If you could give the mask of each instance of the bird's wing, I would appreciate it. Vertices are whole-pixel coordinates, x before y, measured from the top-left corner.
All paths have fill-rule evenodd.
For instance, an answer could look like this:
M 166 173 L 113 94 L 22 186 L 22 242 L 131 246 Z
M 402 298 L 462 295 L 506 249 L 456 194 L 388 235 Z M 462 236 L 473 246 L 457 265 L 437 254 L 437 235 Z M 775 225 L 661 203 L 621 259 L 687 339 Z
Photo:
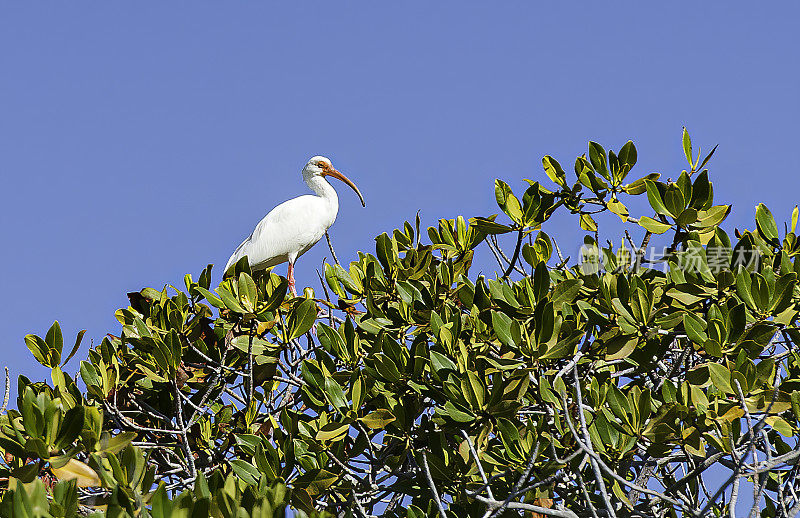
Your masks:
M 261 269 L 277 265 L 301 254 L 320 239 L 333 222 L 329 216 L 323 200 L 314 195 L 303 195 L 280 204 L 268 213 L 257 225 L 252 234 L 239 245 L 228 261 L 225 271 L 246 255 L 252 268 Z

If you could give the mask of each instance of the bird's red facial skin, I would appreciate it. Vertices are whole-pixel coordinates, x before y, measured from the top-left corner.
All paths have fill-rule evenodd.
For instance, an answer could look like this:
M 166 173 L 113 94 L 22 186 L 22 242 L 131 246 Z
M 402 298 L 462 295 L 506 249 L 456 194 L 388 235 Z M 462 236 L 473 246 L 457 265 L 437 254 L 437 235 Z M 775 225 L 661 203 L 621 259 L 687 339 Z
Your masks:
M 322 170 L 323 171 L 322 176 L 330 175 L 332 170 L 333 171 L 338 172 L 330 165 L 325 162 L 319 162 L 318 165 Z

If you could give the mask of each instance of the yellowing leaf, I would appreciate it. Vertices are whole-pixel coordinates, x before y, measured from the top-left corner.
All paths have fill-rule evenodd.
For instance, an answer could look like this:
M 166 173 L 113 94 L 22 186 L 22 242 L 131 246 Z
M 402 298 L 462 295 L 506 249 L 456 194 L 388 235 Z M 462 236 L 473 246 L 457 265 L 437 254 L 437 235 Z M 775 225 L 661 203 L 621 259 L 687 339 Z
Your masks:
M 388 424 L 395 421 L 396 417 L 387 409 L 377 409 L 366 416 L 360 419 L 365 425 L 372 429 L 378 429 L 383 428 Z
M 665 232 L 671 228 L 671 225 L 664 223 L 658 221 L 654 219 L 649 217 L 644 216 L 639 218 L 639 225 L 654 234 L 661 234 Z
M 584 230 L 592 232 L 597 231 L 598 228 L 596 223 L 593 219 L 590 214 L 580 214 L 580 227 Z
M 333 441 L 335 442 L 344 438 L 349 428 L 349 423 L 342 424 L 338 423 L 329 423 L 321 428 L 316 435 L 316 439 L 322 441 Z
M 607 203 L 608 209 L 619 216 L 623 222 L 626 221 L 629 215 L 629 212 L 627 208 L 623 203 L 616 199 L 613 199 Z
M 697 220 L 694 224 L 695 227 L 704 228 L 714 227 L 723 221 L 731 211 L 731 205 L 715 205 L 706 210 L 697 211 Z
M 54 475 L 61 481 L 72 480 L 76 480 L 78 487 L 94 487 L 101 486 L 101 480 L 95 471 L 86 464 L 75 459 L 70 459 L 65 465 L 59 468 L 50 468 Z
M 793 427 L 785 420 L 778 416 L 768 416 L 765 421 L 776 431 L 785 437 L 790 438 L 795 435 Z

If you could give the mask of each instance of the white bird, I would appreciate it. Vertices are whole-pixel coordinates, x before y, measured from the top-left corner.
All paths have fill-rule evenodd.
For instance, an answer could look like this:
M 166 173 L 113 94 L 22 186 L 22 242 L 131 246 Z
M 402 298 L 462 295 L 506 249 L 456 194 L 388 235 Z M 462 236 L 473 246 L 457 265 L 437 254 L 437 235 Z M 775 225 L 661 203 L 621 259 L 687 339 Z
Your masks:
M 294 262 L 316 244 L 334 222 L 338 212 L 338 197 L 335 190 L 324 177 L 331 176 L 342 181 L 352 188 L 365 206 L 363 197 L 356 185 L 344 175 L 335 169 L 328 158 L 321 156 L 313 156 L 302 170 L 303 179 L 315 195 L 303 195 L 284 202 L 273 209 L 258 223 L 251 235 L 238 246 L 226 264 L 225 271 L 246 255 L 252 271 L 265 269 L 288 261 L 288 277 L 290 290 L 295 296 Z

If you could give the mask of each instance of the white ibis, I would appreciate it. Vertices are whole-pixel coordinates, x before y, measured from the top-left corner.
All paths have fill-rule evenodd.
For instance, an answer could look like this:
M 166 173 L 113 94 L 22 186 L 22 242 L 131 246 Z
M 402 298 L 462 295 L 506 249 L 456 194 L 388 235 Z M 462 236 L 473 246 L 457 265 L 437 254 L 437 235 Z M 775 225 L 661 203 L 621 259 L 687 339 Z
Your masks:
M 249 265 L 253 271 L 269 268 L 288 261 L 288 277 L 290 290 L 295 296 L 294 262 L 316 244 L 334 222 L 338 212 L 338 197 L 335 190 L 324 177 L 331 176 L 342 181 L 352 188 L 365 206 L 363 197 L 356 185 L 344 175 L 335 169 L 328 158 L 321 156 L 313 156 L 302 170 L 303 179 L 315 195 L 303 195 L 284 202 L 273 209 L 258 223 L 251 235 L 240 244 L 227 262 L 225 272 L 240 259 L 247 255 Z

